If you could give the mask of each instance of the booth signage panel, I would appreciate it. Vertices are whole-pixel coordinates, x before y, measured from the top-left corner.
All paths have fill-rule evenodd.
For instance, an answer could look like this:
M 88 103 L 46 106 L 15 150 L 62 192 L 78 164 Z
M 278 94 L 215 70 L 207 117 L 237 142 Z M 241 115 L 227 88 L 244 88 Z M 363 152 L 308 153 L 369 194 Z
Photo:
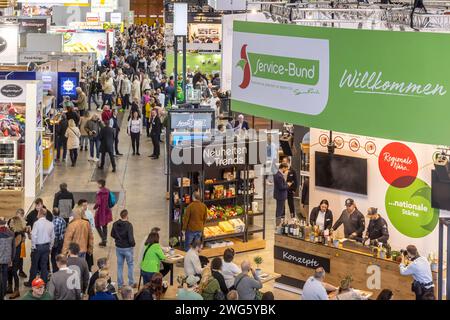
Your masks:
M 18 19 L 19 23 L 19 33 L 46 33 L 47 31 L 47 19 L 45 18 L 20 18 Z
M 49 61 L 49 57 L 47 54 L 43 54 L 37 53 L 38 54 L 28 53 L 21 53 L 19 56 L 19 62 L 23 63 L 34 62 L 44 62 Z
M 310 27 L 279 24 L 235 21 L 233 27 L 232 80 L 232 110 L 276 120 L 312 127 L 335 130 L 376 137 L 432 144 L 450 145 L 450 128 L 446 120 L 450 117 L 450 61 L 446 58 L 450 52 L 449 34 L 381 31 Z
M 187 36 L 188 14 L 188 7 L 187 3 L 174 3 L 174 8 L 173 12 L 174 18 L 174 25 L 173 27 L 174 35 L 179 36 Z
M 20 81 L 0 80 L 0 103 L 26 103 L 26 86 L 25 88 L 26 81 Z
M 248 148 L 245 142 L 236 144 L 232 143 L 228 144 L 214 144 L 206 146 L 203 151 L 203 155 L 204 163 L 208 166 L 217 166 L 217 167 L 233 165 L 245 165 L 247 157 L 248 152 Z
M 274 257 L 275 259 L 309 268 L 314 269 L 321 267 L 328 273 L 330 273 L 330 259 L 298 251 L 290 249 L 277 246 L 274 246 Z
M 171 129 L 184 130 L 192 130 L 194 129 L 203 130 L 201 131 L 211 129 L 212 113 L 172 113 L 171 117 Z
M 110 22 L 113 24 L 121 24 L 122 22 L 122 14 L 119 12 L 112 12 L 110 15 Z
M 118 1 L 116 0 L 91 0 L 91 11 L 94 12 L 112 12 L 116 9 L 118 8 Z
M 64 95 L 65 96 L 69 96 L 71 99 L 75 99 L 77 96 L 76 89 L 79 85 L 79 73 L 75 72 L 59 72 L 58 75 L 58 103 L 62 103 Z

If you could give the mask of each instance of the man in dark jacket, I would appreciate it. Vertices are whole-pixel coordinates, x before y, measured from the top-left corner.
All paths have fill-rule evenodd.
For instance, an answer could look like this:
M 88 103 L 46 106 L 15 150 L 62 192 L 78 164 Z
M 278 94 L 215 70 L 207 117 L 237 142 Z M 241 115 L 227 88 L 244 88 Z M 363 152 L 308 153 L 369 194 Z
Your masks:
M 279 171 L 274 175 L 274 198 L 276 201 L 276 217 L 278 221 L 284 216 L 285 212 L 285 204 L 288 194 L 288 188 L 289 186 L 284 177 L 288 170 L 288 165 L 285 163 L 281 163 L 279 167 Z
M 366 236 L 365 240 L 370 240 L 370 244 L 376 246 L 380 243 L 386 244 L 389 238 L 389 235 L 387 223 L 383 217 L 378 213 L 378 209 L 374 207 L 368 208 L 367 216 L 370 221 L 367 229 Z
M 79 257 L 80 250 L 80 246 L 76 243 L 73 242 L 69 244 L 69 255 L 67 259 L 67 266 L 72 270 L 78 272 L 81 290 L 83 294 L 87 292 L 89 281 L 89 269 L 85 258 Z
M 102 86 L 100 84 L 97 80 L 95 76 L 93 76 L 89 84 L 88 104 L 88 109 L 90 112 L 91 108 L 91 101 L 93 100 L 97 108 L 97 110 L 100 106 L 100 105 L 97 100 L 98 88 Z
M 55 126 L 55 130 L 56 158 L 56 162 L 59 162 L 60 158 L 60 153 L 62 147 L 63 149 L 63 153 L 62 157 L 63 161 L 65 161 L 67 153 L 67 139 L 65 136 L 66 131 L 68 127 L 68 122 L 65 114 L 64 113 L 61 117 L 60 121 Z
M 135 239 L 134 240 L 133 228 L 132 224 L 128 220 L 128 210 L 122 210 L 120 214 L 120 219 L 114 222 L 111 233 L 111 237 L 115 239 L 116 253 L 117 259 L 118 287 L 120 288 L 124 285 L 123 272 L 124 260 L 126 260 L 128 269 L 128 282 L 131 287 L 137 287 L 134 281 L 134 258 L 133 260 L 134 255 Z
M 92 274 L 92 276 L 90 278 L 88 288 L 88 293 L 89 297 L 95 295 L 95 283 L 96 281 L 99 277 L 99 273 L 102 269 L 107 268 L 108 268 L 108 260 L 106 257 L 102 257 L 102 258 L 97 259 L 97 264 L 98 270 Z M 109 284 L 111 280 L 112 279 L 108 279 Z
M 8 280 L 8 268 L 12 262 L 15 254 L 15 240 L 14 233 L 7 228 L 7 220 L 0 216 L 0 300 L 3 300 L 6 293 Z
M 99 169 L 103 170 L 105 162 L 106 153 L 108 153 L 112 167 L 113 168 L 112 172 L 116 172 L 116 164 L 114 156 L 114 130 L 109 126 L 109 122 L 108 121 L 104 124 L 106 125 L 100 131 L 99 136 L 100 146 L 101 158 L 101 162 L 99 168 Z
M 298 183 L 297 174 L 295 170 L 291 168 L 290 160 L 288 157 L 284 157 L 282 161 L 282 163 L 286 163 L 288 166 L 286 181 L 289 186 L 288 187 L 288 194 L 287 199 L 291 217 L 294 218 L 296 215 L 294 199 L 295 193 L 297 192 L 298 188 Z
M 333 226 L 332 231 L 336 230 L 342 223 L 344 226 L 344 234 L 345 238 L 354 239 L 361 242 L 363 241 L 363 232 L 365 228 L 365 219 L 363 214 L 357 209 L 353 199 L 347 198 L 345 202 L 346 209 L 343 210 L 340 217 Z
M 30 211 L 25 218 L 26 222 L 26 226 L 32 229 L 34 224 L 38 219 L 38 214 L 41 209 L 46 209 L 46 219 L 49 221 L 53 221 L 53 216 L 51 212 L 47 209 L 43 203 L 43 201 L 41 198 L 37 198 L 34 202 L 35 206 L 34 210 Z
M 65 220 L 67 225 L 69 222 L 69 218 L 73 209 L 75 205 L 75 202 L 74 197 L 72 193 L 68 191 L 66 183 L 61 183 L 60 186 L 60 191 L 56 193 L 54 197 L 53 208 L 58 208 L 60 217 L 61 217 Z
M 90 145 L 90 159 L 88 160 L 92 160 L 94 161 L 99 159 L 100 150 L 100 144 L 99 135 L 100 131 L 103 126 L 103 125 L 99 118 L 96 114 L 93 114 L 91 118 L 87 122 L 84 129 L 88 133 Z M 94 148 L 95 146 L 95 151 L 96 153 L 94 155 Z
M 115 153 L 117 156 L 124 155 L 120 153 L 118 149 L 119 140 L 120 126 L 118 120 L 118 114 L 117 109 L 114 109 L 112 117 L 112 121 L 113 125 L 112 127 L 114 131 L 114 141 Z
M 162 124 L 156 109 L 151 110 L 151 117 L 149 121 L 150 121 L 151 127 L 150 136 L 152 141 L 153 147 L 153 151 L 152 155 L 148 156 L 154 159 L 158 159 L 160 154 L 160 136 L 162 128 Z

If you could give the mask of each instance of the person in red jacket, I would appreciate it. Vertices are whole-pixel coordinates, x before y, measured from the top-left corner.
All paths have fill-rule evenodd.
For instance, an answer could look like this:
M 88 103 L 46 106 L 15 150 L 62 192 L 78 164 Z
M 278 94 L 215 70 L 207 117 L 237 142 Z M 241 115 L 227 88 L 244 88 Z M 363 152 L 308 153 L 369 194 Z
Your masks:
M 110 106 L 106 105 L 105 105 L 101 114 L 101 118 L 104 124 L 107 124 L 105 123 L 109 122 L 113 115 L 112 111 L 110 110 Z
M 107 241 L 107 237 L 108 233 L 107 228 L 108 223 L 112 222 L 112 212 L 110 207 L 109 209 L 109 197 L 110 191 L 105 187 L 106 181 L 102 179 L 97 181 L 99 189 L 96 195 L 96 203 L 94 209 L 96 210 L 94 220 L 96 229 L 98 232 L 102 240 L 99 244 L 99 246 L 106 247 Z

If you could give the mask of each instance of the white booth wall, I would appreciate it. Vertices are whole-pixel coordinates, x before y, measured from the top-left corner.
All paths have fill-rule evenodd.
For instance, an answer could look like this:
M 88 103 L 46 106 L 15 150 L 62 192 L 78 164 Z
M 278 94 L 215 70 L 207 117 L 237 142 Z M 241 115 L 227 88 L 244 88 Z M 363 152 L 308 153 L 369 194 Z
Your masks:
M 416 245 L 423 256 L 431 253 L 438 254 L 438 223 L 429 234 L 422 237 L 418 235 L 412 236 L 405 235 L 403 228 L 408 228 L 408 223 L 414 224 L 413 216 L 404 216 L 399 231 L 390 219 L 394 214 L 388 203 L 396 200 L 388 197 L 390 185 L 381 174 L 379 161 L 380 153 L 384 147 L 394 141 L 384 139 L 347 134 L 333 131 L 333 137 L 342 137 L 345 142 L 343 149 L 336 149 L 335 154 L 367 159 L 367 195 L 363 195 L 325 188 L 316 186 L 315 175 L 315 152 L 327 152 L 327 148 L 319 143 L 320 136 L 329 136 L 329 131 L 311 128 L 310 162 L 309 209 L 319 205 L 322 199 L 328 199 L 335 223 L 344 209 L 345 198 L 353 198 L 358 208 L 365 216 L 369 207 L 376 207 L 381 216 L 386 219 L 390 235 L 390 242 L 393 250 L 404 248 L 410 244 Z M 400 142 L 412 151 L 417 161 L 418 172 L 416 177 L 431 187 L 431 171 L 434 167 L 432 156 L 437 150 L 437 146 L 406 142 Z M 356 139 L 362 147 L 356 152 L 350 149 L 349 144 L 350 139 Z M 375 154 L 366 153 L 365 146 L 368 141 L 376 146 Z M 450 217 L 450 211 L 440 210 L 440 216 Z M 343 226 L 338 229 L 338 236 L 343 237 Z M 430 206 L 430 200 L 423 198 L 424 205 Z M 431 217 L 424 216 L 425 220 L 431 221 Z M 366 228 L 367 228 L 369 221 L 366 217 Z M 426 214 L 432 215 L 432 211 Z M 399 225 L 398 219 L 395 223 Z M 390 210 L 391 214 L 386 213 Z
M 232 62 L 232 53 L 233 31 L 233 21 L 242 21 L 265 22 L 274 22 L 266 18 L 264 14 L 260 12 L 255 13 L 239 14 L 223 15 L 222 20 L 222 55 L 221 78 L 221 86 L 224 91 L 231 90 Z

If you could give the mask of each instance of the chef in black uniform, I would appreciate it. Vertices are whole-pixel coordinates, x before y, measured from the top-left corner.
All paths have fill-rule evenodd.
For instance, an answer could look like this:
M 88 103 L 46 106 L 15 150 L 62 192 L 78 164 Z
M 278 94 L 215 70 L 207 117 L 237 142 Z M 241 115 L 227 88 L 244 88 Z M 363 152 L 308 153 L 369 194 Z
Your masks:
M 286 163 L 289 167 L 286 177 L 286 181 L 288 185 L 288 195 L 287 199 L 291 217 L 293 218 L 296 217 L 295 205 L 294 200 L 295 193 L 297 192 L 298 188 L 298 181 L 296 171 L 291 167 L 290 160 L 287 156 L 282 159 L 282 163 Z
M 336 230 L 342 223 L 344 226 L 344 232 L 345 238 L 352 239 L 362 242 L 363 240 L 363 233 L 365 229 L 365 217 L 356 207 L 354 200 L 348 197 L 345 202 L 346 209 L 344 209 L 340 217 L 336 222 L 330 231 Z
M 386 244 L 389 238 L 388 226 L 384 218 L 383 219 L 377 211 L 377 208 L 371 207 L 368 210 L 367 215 L 370 220 L 366 233 L 365 240 L 370 240 L 370 245 L 377 245 L 380 243 Z

